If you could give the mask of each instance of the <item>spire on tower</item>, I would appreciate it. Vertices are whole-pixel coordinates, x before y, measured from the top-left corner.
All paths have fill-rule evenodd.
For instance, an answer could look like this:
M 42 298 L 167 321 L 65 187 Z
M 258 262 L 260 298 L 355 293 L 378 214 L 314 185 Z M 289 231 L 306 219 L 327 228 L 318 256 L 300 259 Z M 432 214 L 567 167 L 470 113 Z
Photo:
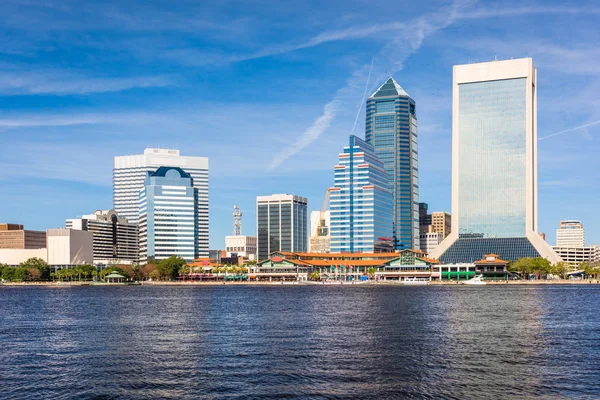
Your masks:
M 234 236 L 241 236 L 242 234 L 242 213 L 237 205 L 234 205 L 233 219 L 234 223 L 233 225 L 234 229 Z

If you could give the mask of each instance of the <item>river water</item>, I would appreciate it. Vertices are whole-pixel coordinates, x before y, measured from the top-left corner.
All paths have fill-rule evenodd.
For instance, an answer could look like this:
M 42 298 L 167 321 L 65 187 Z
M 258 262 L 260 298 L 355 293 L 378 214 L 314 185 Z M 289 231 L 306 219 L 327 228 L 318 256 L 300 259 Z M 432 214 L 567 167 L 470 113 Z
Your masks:
M 600 286 L 438 286 L 416 287 L 386 286 L 223 286 L 101 287 L 0 287 L 0 399 L 397 399 L 410 398 L 451 399 L 600 398 Z

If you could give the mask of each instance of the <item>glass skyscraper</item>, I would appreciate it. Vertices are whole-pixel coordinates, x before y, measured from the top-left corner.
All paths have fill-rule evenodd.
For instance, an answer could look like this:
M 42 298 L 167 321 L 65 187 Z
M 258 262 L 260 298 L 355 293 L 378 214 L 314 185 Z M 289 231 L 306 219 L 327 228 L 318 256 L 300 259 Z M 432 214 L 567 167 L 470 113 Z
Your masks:
M 561 260 L 537 232 L 537 146 L 536 71 L 530 58 L 516 60 L 500 61 L 455 66 L 453 84 L 453 145 L 452 192 L 452 233 L 429 255 L 445 263 L 473 262 L 482 259 L 485 254 L 495 253 L 505 260 L 514 260 L 524 257 L 546 257 L 553 263 Z
M 265 260 L 271 252 L 277 251 L 294 252 L 306 252 L 308 241 L 307 199 L 303 197 L 287 194 L 276 194 L 269 196 L 257 196 L 257 246 L 258 260 Z
M 417 123 L 415 102 L 391 76 L 378 90 L 368 98 L 366 108 L 366 126 L 365 136 L 366 142 L 374 147 L 376 155 L 383 163 L 388 176 L 388 185 L 393 197 L 393 245 L 395 249 L 419 249 L 419 200 Z
M 332 253 L 350 252 L 365 253 L 370 253 L 378 251 L 390 251 L 392 233 L 393 211 L 393 196 L 388 187 L 387 173 L 384 168 L 384 164 L 378 159 L 372 146 L 355 136 L 351 134 L 348 146 L 344 147 L 343 152 L 339 154 L 339 162 L 334 168 L 334 179 L 335 183 L 330 193 L 331 242 L 330 247 Z M 385 243 L 389 244 L 386 249 Z
M 193 260 L 198 252 L 197 245 L 197 215 L 198 189 L 194 187 L 193 180 L 190 174 L 177 167 L 160 167 L 153 173 L 148 172 L 143 187 L 140 191 L 138 204 L 139 210 L 140 261 L 145 262 L 149 259 L 161 260 L 174 255 L 179 256 L 188 261 Z

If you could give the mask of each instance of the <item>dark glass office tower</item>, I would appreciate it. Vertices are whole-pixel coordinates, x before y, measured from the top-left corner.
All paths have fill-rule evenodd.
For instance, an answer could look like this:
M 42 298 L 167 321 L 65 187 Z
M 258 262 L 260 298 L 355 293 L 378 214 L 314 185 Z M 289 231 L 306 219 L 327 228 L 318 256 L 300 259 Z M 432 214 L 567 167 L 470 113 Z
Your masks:
M 366 129 L 365 136 L 366 142 L 373 146 L 378 157 L 384 164 L 389 180 L 389 188 L 393 195 L 394 210 L 393 223 L 393 241 L 395 249 L 419 249 L 419 202 L 417 124 L 415 102 L 391 76 L 367 101 L 366 112 Z

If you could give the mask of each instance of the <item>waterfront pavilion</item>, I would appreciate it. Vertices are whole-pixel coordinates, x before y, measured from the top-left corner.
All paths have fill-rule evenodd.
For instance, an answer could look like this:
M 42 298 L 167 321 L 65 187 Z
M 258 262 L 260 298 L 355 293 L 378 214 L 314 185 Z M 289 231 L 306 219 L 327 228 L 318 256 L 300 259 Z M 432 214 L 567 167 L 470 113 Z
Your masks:
M 112 272 L 104 278 L 106 283 L 122 283 L 125 281 L 125 277 L 122 275 L 115 272 Z

